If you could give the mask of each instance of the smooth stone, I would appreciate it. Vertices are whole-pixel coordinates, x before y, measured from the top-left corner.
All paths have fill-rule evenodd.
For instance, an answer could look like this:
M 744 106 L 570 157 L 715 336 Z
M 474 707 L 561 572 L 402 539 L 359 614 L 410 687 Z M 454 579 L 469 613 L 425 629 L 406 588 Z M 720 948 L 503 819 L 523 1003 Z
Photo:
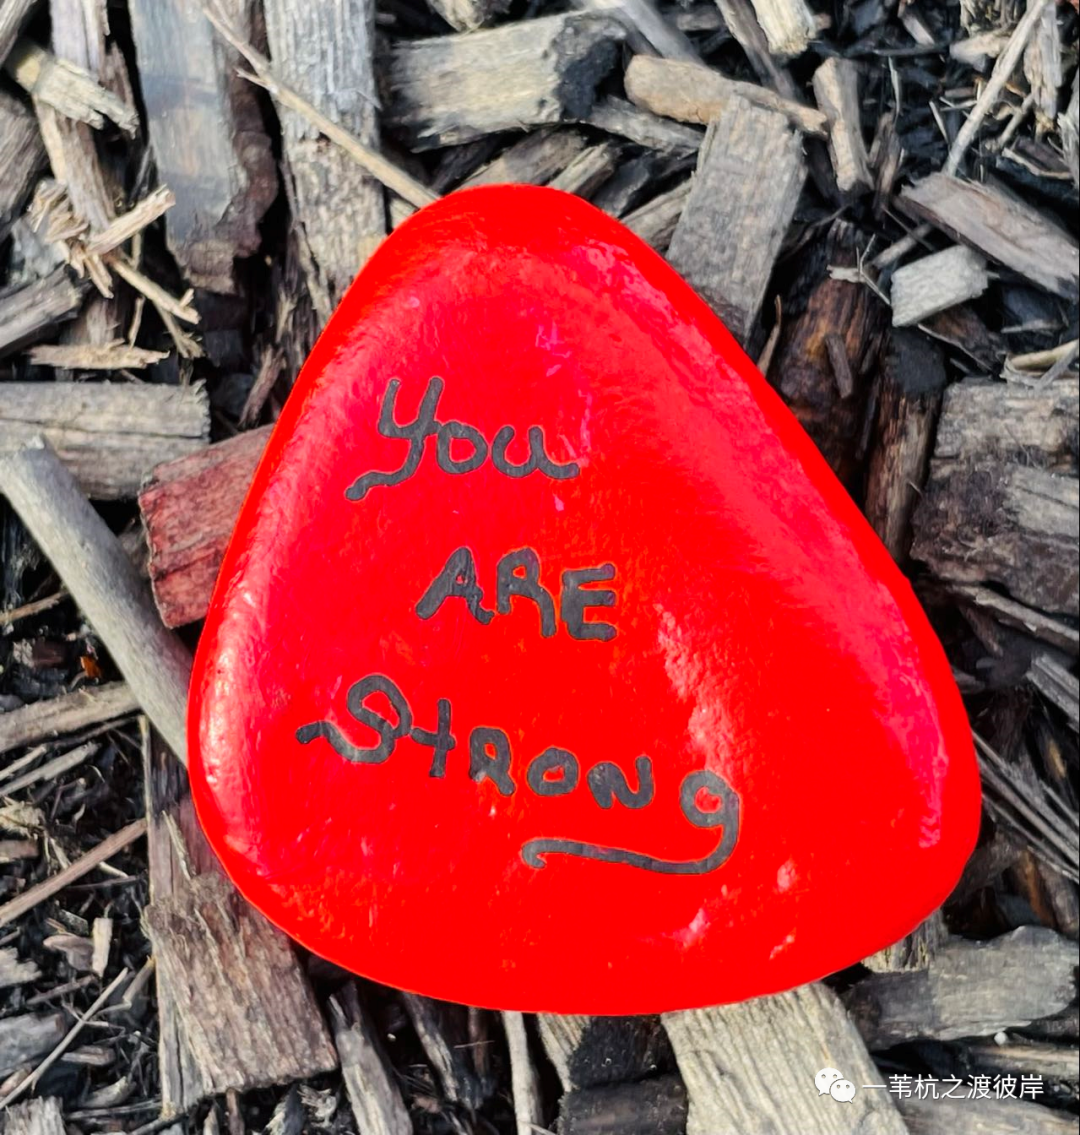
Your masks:
M 239 519 L 200 642 L 191 696 L 190 765 L 198 816 L 230 876 L 258 909 L 311 950 L 368 978 L 435 997 L 495 1008 L 589 1014 L 647 1013 L 733 1001 L 791 988 L 849 965 L 905 935 L 949 895 L 977 838 L 981 795 L 969 724 L 943 651 L 909 585 L 803 431 L 705 303 L 642 241 L 585 202 L 553 190 L 507 185 L 456 192 L 404 222 L 365 266 L 316 345 L 281 416 Z

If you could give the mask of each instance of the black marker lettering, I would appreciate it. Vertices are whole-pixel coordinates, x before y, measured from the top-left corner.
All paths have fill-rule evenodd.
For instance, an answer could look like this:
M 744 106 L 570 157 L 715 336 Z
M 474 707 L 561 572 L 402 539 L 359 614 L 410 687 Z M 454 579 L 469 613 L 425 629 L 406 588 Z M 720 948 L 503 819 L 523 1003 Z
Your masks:
M 448 699 L 439 698 L 437 702 L 437 725 L 435 733 L 415 726 L 411 732 L 412 739 L 418 743 L 432 747 L 434 751 L 428 775 L 433 778 L 444 778 L 446 771 L 446 761 L 449 752 L 457 746 L 457 740 L 451 732 L 451 705 Z
M 528 431 L 529 455 L 526 461 L 520 465 L 510 462 L 507 457 L 507 449 L 515 434 L 513 427 L 503 426 L 496 432 L 491 448 L 491 460 L 497 470 L 512 478 L 522 478 L 535 471 L 539 470 L 552 479 L 561 480 L 576 477 L 580 471 L 578 464 L 572 461 L 561 465 L 553 462 L 547 457 L 544 446 L 543 429 L 538 426 L 531 426 Z
M 639 809 L 651 803 L 654 795 L 654 786 L 651 758 L 641 755 L 636 758 L 635 765 L 639 786 L 637 790 L 631 790 L 626 776 L 618 765 L 610 762 L 600 762 L 588 771 L 587 778 L 589 788 L 596 803 L 603 809 L 610 809 L 616 800 L 628 809 Z
M 458 597 L 464 599 L 470 613 L 482 624 L 488 624 L 494 616 L 493 612 L 482 607 L 483 593 L 477 582 L 475 563 L 469 547 L 460 547 L 451 554 L 443 568 L 416 605 L 415 612 L 421 619 L 430 619 L 448 597 Z
M 546 749 L 531 761 L 526 774 L 527 785 L 539 796 L 555 796 L 564 795 L 574 790 L 578 784 L 580 771 L 576 756 L 567 750 L 552 746 Z M 552 774 L 558 774 L 553 779 Z
M 539 581 L 540 562 L 536 552 L 528 547 L 504 555 L 497 563 L 497 588 L 496 609 L 500 615 L 510 614 L 511 610 L 511 597 L 517 595 L 533 600 L 539 609 L 541 634 L 545 638 L 556 634 L 556 622 L 554 602 L 551 596 Z
M 615 593 L 608 589 L 589 591 L 582 590 L 584 584 L 614 579 L 615 567 L 609 563 L 598 567 L 563 571 L 562 576 L 562 586 L 560 600 L 560 616 L 566 624 L 571 636 L 580 640 L 597 640 L 608 641 L 616 635 L 616 627 L 604 622 L 586 622 L 584 618 L 585 611 L 591 607 L 614 607 L 616 599 Z
M 301 744 L 306 744 L 318 737 L 326 739 L 338 754 L 351 762 L 377 764 L 386 761 L 394 750 L 397 740 L 409 733 L 412 723 L 412 713 L 404 696 L 391 680 L 382 675 L 375 674 L 366 677 L 353 685 L 348 692 L 347 704 L 350 714 L 359 722 L 379 734 L 380 740 L 376 746 L 364 748 L 353 745 L 335 725 L 327 721 L 321 721 L 300 727 L 295 735 Z M 396 724 L 363 703 L 373 693 L 385 694 L 398 720 Z
M 438 427 L 436 452 L 438 465 L 443 472 L 454 475 L 461 475 L 477 469 L 487 458 L 488 446 L 480 432 L 473 427 L 458 421 L 450 421 Z M 452 443 L 456 440 L 460 440 L 471 446 L 471 452 L 467 457 L 455 458 L 452 451 Z
M 516 786 L 509 772 L 511 757 L 509 738 L 501 729 L 487 727 L 476 727 L 471 731 L 469 740 L 470 754 L 470 778 L 478 784 L 487 779 L 493 780 L 500 793 L 505 796 L 512 795 L 516 791 Z M 494 750 L 493 754 L 487 752 L 489 748 Z
M 346 498 L 352 501 L 361 501 L 370 488 L 380 485 L 396 485 L 414 474 L 422 458 L 426 438 L 436 433 L 438 426 L 435 415 L 443 387 L 443 380 L 437 376 L 429 380 L 416 419 L 405 426 L 400 426 L 395 422 L 394 411 L 397 395 L 401 385 L 398 379 L 390 380 L 380 410 L 378 430 L 383 437 L 409 440 L 409 452 L 403 465 L 394 472 L 373 471 L 360 476 L 346 492 Z

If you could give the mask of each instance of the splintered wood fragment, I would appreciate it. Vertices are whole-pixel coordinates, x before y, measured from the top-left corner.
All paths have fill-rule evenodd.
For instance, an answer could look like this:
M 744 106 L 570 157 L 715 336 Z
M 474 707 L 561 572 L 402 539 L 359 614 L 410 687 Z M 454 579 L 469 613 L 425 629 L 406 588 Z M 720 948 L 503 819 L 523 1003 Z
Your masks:
M 146 820 L 137 820 L 104 839 L 90 851 L 75 860 L 67 867 L 29 888 L 16 898 L 0 906 L 0 926 L 6 925 L 22 916 L 39 903 L 49 898 L 94 869 L 142 836 L 146 830 Z
M 858 1091 L 853 1100 L 839 1105 L 828 1093 L 820 1095 L 813 1079 L 822 1067 L 836 1068 L 855 1085 L 878 1082 L 879 1075 L 862 1041 L 833 991 L 817 982 L 782 994 L 721 1007 L 666 1014 L 663 1019 L 690 1099 L 686 1135 L 774 1135 L 779 1132 L 813 1132 L 817 1135 L 854 1135 L 872 1130 L 876 1135 L 908 1135 L 889 1092 Z
M 900 202 L 913 214 L 1043 287 L 1067 299 L 1075 300 L 1080 293 L 1080 247 L 1069 234 L 1026 203 L 989 186 L 961 180 L 943 173 L 935 173 L 901 191 Z
M 7 947 L 0 949 L 0 988 L 7 988 L 35 981 L 40 975 L 40 970 L 35 961 L 20 961 L 16 947 Z
M 934 912 L 913 931 L 897 942 L 864 959 L 862 964 L 875 973 L 898 972 L 927 968 L 938 948 L 948 940 L 948 931 L 940 911 Z
M 915 325 L 944 310 L 977 297 L 985 291 L 989 282 L 985 261 L 979 253 L 963 245 L 954 246 L 899 267 L 892 277 L 890 296 L 893 326 L 900 327 Z
M 175 198 L 168 186 L 161 186 L 139 201 L 135 207 L 117 217 L 105 228 L 89 236 L 85 243 L 85 250 L 88 255 L 101 256 L 118 248 L 166 213 L 175 203 Z
M 226 880 L 216 873 L 207 873 L 176 887 L 172 895 L 156 899 L 144 910 L 144 920 L 161 975 L 170 988 L 173 1006 L 207 1090 L 212 1094 L 290 1082 L 337 1068 L 337 1057 L 312 992 L 285 937 L 249 906 Z
M 578 131 L 570 129 L 542 128 L 526 135 L 468 177 L 462 182 L 460 188 L 487 185 L 514 183 L 545 185 L 557 174 L 568 166 L 586 147 L 585 139 Z
M 178 458 L 204 447 L 209 436 L 209 408 L 205 390 L 200 386 L 174 387 L 156 384 L 66 383 L 7 383 L 0 409 L 0 455 L 26 445 L 36 436 L 44 436 L 87 494 L 95 499 L 119 499 L 135 496 L 148 471 L 162 461 Z
M 742 98 L 731 98 L 708 128 L 687 201 L 671 238 L 667 259 L 707 300 L 739 342 L 746 343 L 754 328 L 777 253 L 794 213 L 805 177 L 800 137 L 790 130 L 785 116 L 752 105 Z
M 955 939 L 939 948 L 927 968 L 913 971 L 875 974 L 856 984 L 843 998 L 848 1014 L 872 1050 L 919 1038 L 947 1040 L 968 1036 L 988 1036 L 1008 1028 L 1020 1027 L 1063 1010 L 1075 997 L 1075 947 L 1069 940 L 1043 927 L 1025 926 L 984 943 Z
M 5 0 L 0 5 L 0 65 L 5 61 L 38 0 Z
M 43 1056 L 62 1040 L 67 1030 L 67 1014 L 61 1011 L 39 1014 L 28 1013 L 0 1019 L 0 1076 L 4 1076 L 16 1068 Z
M 447 1099 L 452 1103 L 458 1103 L 471 1110 L 478 1108 L 484 1100 L 484 1088 L 466 1058 L 464 1045 L 455 1042 L 455 1035 L 464 1033 L 461 1023 L 461 1007 L 411 993 L 401 993 L 410 1020 Z
M 160 179 L 174 191 L 178 204 L 169 212 L 165 226 L 167 244 L 192 285 L 226 293 L 235 289 L 233 260 L 253 253 L 260 244 L 259 221 L 277 194 L 277 171 L 254 90 L 234 77 L 240 58 L 220 41 L 197 5 L 186 0 L 134 0 L 130 5 L 131 25 L 151 143 Z M 246 6 L 230 0 L 230 7 L 241 15 Z
M 627 101 L 612 96 L 596 101 L 585 122 L 589 125 L 626 138 L 649 149 L 674 156 L 691 155 L 697 153 L 704 139 L 704 132 L 684 125 L 680 125 L 635 106 Z
M 431 7 L 456 30 L 464 32 L 476 30 L 492 22 L 507 11 L 510 5 L 510 0 L 428 0 Z
M 634 55 L 627 67 L 624 78 L 627 95 L 635 104 L 656 114 L 695 124 L 706 125 L 719 114 L 728 99 L 734 96 L 742 97 L 748 102 L 785 115 L 794 127 L 814 136 L 827 137 L 828 121 L 823 112 L 782 96 L 767 88 L 743 81 L 730 79 L 702 63 L 660 59 L 644 55 Z
M 652 199 L 625 216 L 623 220 L 627 227 L 657 251 L 666 252 L 691 191 L 691 180 L 688 179 Z
M 540 1126 L 543 1118 L 543 1108 L 538 1074 L 530 1053 L 524 1016 L 521 1012 L 504 1011 L 502 1015 L 511 1067 L 512 1094 L 517 1135 L 535 1135 L 535 1129 Z
M 1038 639 L 1065 651 L 1075 657 L 1080 654 L 1080 630 L 990 589 L 974 585 L 960 585 L 954 589 L 957 595 L 978 609 L 991 613 L 999 622 L 1022 631 Z
M 316 125 L 295 110 L 282 109 L 280 114 L 283 138 L 285 175 L 288 180 L 298 236 L 306 243 L 308 255 L 303 258 L 308 285 L 320 322 L 325 323 L 354 276 L 387 232 L 383 187 L 322 135 Z M 374 39 L 374 4 L 369 0 L 333 0 L 329 3 L 299 4 L 286 0 L 266 0 L 264 6 L 268 44 L 277 76 L 367 146 L 379 146 L 373 59 Z
M 1058 115 L 1058 123 L 1064 154 L 1075 185 L 1080 186 L 1080 71 L 1074 77 L 1071 94 L 1066 110 Z
M 1023 67 L 1037 111 L 1045 123 L 1053 126 L 1058 112 L 1059 90 L 1064 81 L 1061 45 L 1056 4 L 1042 6 L 1039 17 L 1023 57 Z M 1035 7 L 1035 0 L 1028 0 L 1028 8 Z
M 672 60 L 697 61 L 699 57 L 692 44 L 674 23 L 664 18 L 651 0 L 573 0 L 579 9 L 610 13 L 618 17 L 626 29 L 630 45 L 636 52 L 653 53 Z
M 6 1109 L 3 1130 L 5 1135 L 66 1135 L 67 1128 L 64 1122 L 60 1100 L 54 1097 L 41 1098 L 15 1104 Z
M 138 704 L 130 688 L 124 682 L 114 682 L 95 687 L 85 687 L 74 692 L 19 708 L 0 715 L 0 754 L 29 745 L 79 731 L 88 727 L 115 720 L 134 712 Z
M 862 132 L 859 96 L 859 68 L 853 61 L 832 57 L 821 64 L 814 73 L 812 83 L 817 104 L 829 121 L 828 145 L 830 157 L 840 193 L 851 195 L 862 193 L 874 187 Z
M 962 1095 L 918 1098 L 913 1093 L 896 1101 L 909 1135 L 1076 1135 L 1076 1116 L 1018 1098 L 980 1098 L 974 1101 Z M 1010 1067 L 1009 1074 L 1016 1075 Z
M 22 210 L 45 159 L 45 152 L 35 117 L 16 100 L 0 90 L 0 152 L 4 157 L 3 176 L 0 180 L 0 239 L 4 239 L 10 227 Z
M 549 1059 L 555 1068 L 565 1093 L 644 1079 L 655 1075 L 659 1069 L 671 1067 L 671 1049 L 659 1017 L 651 1016 L 594 1017 L 577 1015 L 540 1014 L 537 1019 L 542 1042 Z
M 46 278 L 0 292 L 0 358 L 33 341 L 75 316 L 82 304 L 85 289 L 83 285 L 73 283 L 66 269 L 60 268 Z
M 591 197 L 594 191 L 613 175 L 618 165 L 621 148 L 616 142 L 600 142 L 578 154 L 549 184 L 553 188 L 578 195 L 587 199 Z
M 105 917 L 99 917 L 94 919 L 92 927 L 92 945 L 91 970 L 99 977 L 103 977 L 107 968 L 111 948 L 113 929 L 113 919 Z
M 750 0 L 758 21 L 766 37 L 771 53 L 780 56 L 797 56 L 805 50 L 810 40 L 816 38 L 817 30 L 814 14 L 803 0 Z
M 97 753 L 101 747 L 94 743 L 88 742 L 50 760 L 29 772 L 10 780 L 4 779 L 2 783 L 2 790 L 5 796 L 12 796 L 21 791 L 42 781 L 54 779 L 76 767 Z
M 1033 659 L 1027 674 L 1027 680 L 1048 701 L 1062 711 L 1074 731 L 1080 731 L 1080 681 L 1064 666 L 1052 656 L 1048 654 L 1040 654 Z
M 201 449 L 187 457 L 158 466 L 138 498 L 150 550 L 149 572 L 155 600 L 165 626 L 178 627 L 204 617 L 224 552 L 245 495 L 272 429 L 266 426 Z
M 1075 424 L 1078 407 L 1078 381 L 1072 378 L 1034 389 L 1013 384 L 965 381 L 946 390 L 928 482 L 914 512 L 912 556 L 928 564 L 939 578 L 959 583 L 1003 585 L 1015 600 L 1046 612 L 1076 615 L 1080 609 L 1075 561 L 1075 539 L 1080 503 L 1075 467 Z
M 413 1127 L 389 1062 L 384 1054 L 377 1030 L 360 1005 L 355 986 L 350 983 L 328 1001 L 334 1036 L 347 1096 L 359 1131 L 367 1135 L 411 1135 Z
M 683 1135 L 687 1128 L 687 1091 L 680 1076 L 670 1074 L 635 1083 L 619 1084 L 570 1092 L 560 1099 L 559 1135 Z
M 186 759 L 185 727 L 187 690 L 192 659 L 186 647 L 161 624 L 145 581 L 140 578 L 120 543 L 82 493 L 71 475 L 45 442 L 0 457 L 0 489 L 69 590 L 109 652 L 139 702 L 179 758 Z
M 105 345 L 52 345 L 33 347 L 27 352 L 30 363 L 68 369 L 105 371 L 135 369 L 142 369 L 167 358 L 169 353 L 130 346 L 119 339 Z
M 928 471 L 932 445 L 947 378 L 942 353 L 935 343 L 917 332 L 901 330 L 893 334 L 879 391 L 875 443 L 869 462 L 864 513 L 896 562 L 903 563 L 909 549 L 911 516 Z
M 609 15 L 576 12 L 542 17 L 488 30 L 399 43 L 391 49 L 385 74 L 388 109 L 385 122 L 419 150 L 465 142 L 489 133 L 588 117 L 597 85 L 613 66 L 624 32 L 619 21 Z
M 37 100 L 50 106 L 69 118 L 102 130 L 107 117 L 129 135 L 134 135 L 138 128 L 138 113 L 134 108 L 100 85 L 90 73 L 72 63 L 58 58 L 26 38 L 19 40 L 8 56 L 4 67 L 14 80 Z
M 972 1064 L 980 1069 L 1003 1074 L 1029 1073 L 1053 1082 L 1076 1084 L 1080 1073 L 1080 1050 L 1075 1046 L 1061 1046 L 1011 1038 L 1006 1043 L 988 1042 L 965 1045 L 966 1053 Z

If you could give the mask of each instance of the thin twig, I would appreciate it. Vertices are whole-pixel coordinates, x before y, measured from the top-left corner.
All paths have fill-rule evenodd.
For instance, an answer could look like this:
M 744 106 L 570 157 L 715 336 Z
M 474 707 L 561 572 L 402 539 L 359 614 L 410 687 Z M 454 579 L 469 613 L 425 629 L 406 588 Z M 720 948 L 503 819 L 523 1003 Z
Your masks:
M 400 168 L 327 117 L 312 104 L 283 83 L 275 76 L 269 60 L 241 38 L 229 25 L 212 0 L 205 0 L 201 5 L 203 13 L 221 37 L 241 55 L 253 69 L 254 73 L 237 72 L 243 77 L 267 90 L 282 105 L 304 117 L 331 141 L 337 145 L 370 175 L 414 206 L 421 208 L 436 201 L 439 197 Z

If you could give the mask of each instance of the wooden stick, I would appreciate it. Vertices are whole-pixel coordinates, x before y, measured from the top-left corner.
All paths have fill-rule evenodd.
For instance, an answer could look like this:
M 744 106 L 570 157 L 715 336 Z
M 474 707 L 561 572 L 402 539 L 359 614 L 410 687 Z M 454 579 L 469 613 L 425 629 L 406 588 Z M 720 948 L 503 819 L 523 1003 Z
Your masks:
M 0 906 L 0 926 L 6 925 L 25 914 L 39 903 L 51 897 L 109 859 L 145 834 L 147 827 L 145 819 L 139 819 L 101 841 L 98 845 L 60 871 L 28 889 L 19 896 Z
M 87 687 L 61 696 L 22 707 L 0 715 L 0 754 L 118 718 L 135 711 L 138 703 L 127 685 L 121 682 L 113 682 L 97 687 Z
M 538 1076 L 529 1051 L 528 1039 L 523 1014 L 519 1012 L 503 1011 L 502 1016 L 510 1058 L 512 1093 L 517 1135 L 534 1135 L 543 1118 Z
M 0 458 L 0 487 L 99 635 L 152 722 L 179 758 L 186 761 L 185 716 L 191 657 L 184 644 L 162 626 L 146 586 L 136 572 L 120 544 L 80 492 L 71 475 L 43 440 Z

